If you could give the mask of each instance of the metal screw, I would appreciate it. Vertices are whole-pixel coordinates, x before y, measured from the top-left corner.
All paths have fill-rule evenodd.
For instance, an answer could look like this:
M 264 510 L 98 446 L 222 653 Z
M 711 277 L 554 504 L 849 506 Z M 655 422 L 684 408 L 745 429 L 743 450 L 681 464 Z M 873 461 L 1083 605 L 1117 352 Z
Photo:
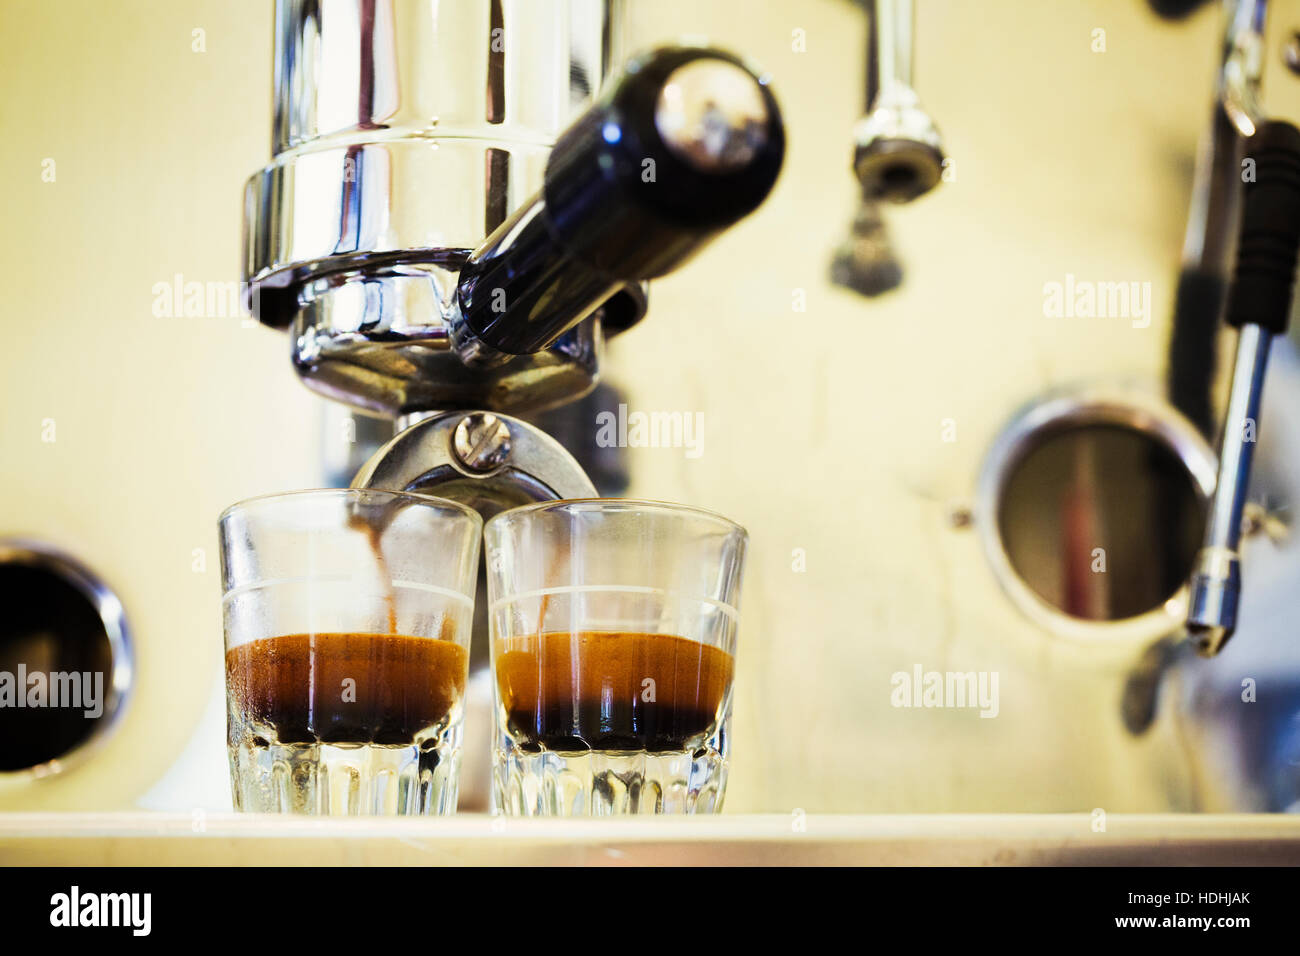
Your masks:
M 465 415 L 458 423 L 453 433 L 452 450 L 458 462 L 469 470 L 478 473 L 488 473 L 500 467 L 509 457 L 511 450 L 511 435 L 507 423 L 493 413 L 475 412 Z
M 1300 31 L 1293 32 L 1284 49 L 1284 59 L 1287 66 L 1293 73 L 1300 74 Z

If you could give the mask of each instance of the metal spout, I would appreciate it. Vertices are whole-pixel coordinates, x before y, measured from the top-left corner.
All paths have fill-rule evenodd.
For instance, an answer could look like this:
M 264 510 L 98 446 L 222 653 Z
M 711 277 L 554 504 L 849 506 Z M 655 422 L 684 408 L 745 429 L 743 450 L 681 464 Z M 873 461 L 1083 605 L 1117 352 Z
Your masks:
M 914 14 L 911 0 L 867 0 L 870 35 L 867 64 L 867 115 L 859 122 L 854 133 L 855 144 L 854 169 L 862 185 L 864 198 L 897 203 L 909 202 L 936 187 L 942 176 L 944 155 L 941 138 L 935 124 L 923 108 L 913 87 L 912 68 Z

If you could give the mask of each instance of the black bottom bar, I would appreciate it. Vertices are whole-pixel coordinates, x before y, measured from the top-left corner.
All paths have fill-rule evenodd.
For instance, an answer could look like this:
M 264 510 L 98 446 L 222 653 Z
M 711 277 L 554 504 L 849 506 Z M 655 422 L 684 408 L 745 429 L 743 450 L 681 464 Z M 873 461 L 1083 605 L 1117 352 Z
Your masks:
M 485 944 L 505 931 L 515 945 L 525 945 L 553 918 L 556 933 L 645 932 L 641 945 L 655 947 L 660 926 L 700 925 L 721 943 L 779 923 L 816 941 L 841 926 L 865 941 L 879 928 L 910 935 L 926 946 L 936 941 L 1074 940 L 1102 935 L 1158 941 L 1200 936 L 1229 942 L 1257 930 L 1287 933 L 1294 918 L 1296 874 L 1290 869 L 899 869 L 811 874 L 787 872 L 757 874 L 684 871 L 646 876 L 576 870 L 560 875 L 463 870 L 453 874 L 415 869 L 193 869 L 53 869 L 9 870 L 0 904 L 0 926 L 11 940 L 30 934 L 88 938 L 207 940 L 216 947 L 252 951 L 272 940 L 333 949 L 351 938 L 381 946 L 398 939 L 419 937 L 435 947 L 441 933 L 457 939 L 479 932 Z M 504 927 L 511 920 L 528 921 L 528 933 Z

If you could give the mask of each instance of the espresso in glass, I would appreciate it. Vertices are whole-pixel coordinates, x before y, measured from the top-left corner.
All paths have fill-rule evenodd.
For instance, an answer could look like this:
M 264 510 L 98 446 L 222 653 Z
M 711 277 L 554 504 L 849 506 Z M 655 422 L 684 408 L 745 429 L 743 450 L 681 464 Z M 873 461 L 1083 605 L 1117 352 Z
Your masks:
M 245 811 L 359 815 L 451 813 L 455 808 L 480 523 L 477 514 L 457 504 L 423 496 L 365 490 L 342 490 L 292 494 L 249 501 L 230 509 L 221 520 L 226 629 L 227 743 L 235 808 Z
M 731 654 L 700 642 L 669 634 L 587 631 L 575 633 L 557 632 L 514 638 L 497 643 L 496 670 L 499 698 L 510 737 L 523 752 L 580 753 L 586 751 L 667 753 L 692 750 L 716 730 L 731 686 L 734 664 Z
M 530 505 L 495 516 L 485 527 L 498 736 L 493 761 L 493 806 L 503 814 L 552 816 L 714 812 L 721 807 L 727 777 L 739 590 L 746 539 L 743 529 L 713 513 L 680 506 L 623 499 L 591 499 Z
M 242 727 L 232 736 L 255 745 L 273 740 L 286 745 L 416 746 L 438 734 L 462 703 L 468 656 L 466 650 L 451 640 L 395 634 L 349 633 L 291 634 L 253 641 L 233 648 L 226 654 L 227 688 L 234 718 Z

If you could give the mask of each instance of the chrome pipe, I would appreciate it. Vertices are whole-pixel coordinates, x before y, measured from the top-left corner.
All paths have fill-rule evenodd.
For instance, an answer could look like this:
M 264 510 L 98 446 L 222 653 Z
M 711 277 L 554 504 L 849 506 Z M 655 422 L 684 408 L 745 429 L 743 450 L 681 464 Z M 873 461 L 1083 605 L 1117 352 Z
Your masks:
M 1230 398 L 1221 439 L 1218 478 L 1204 544 L 1197 557 L 1190 584 L 1188 628 L 1197 651 L 1207 656 L 1216 655 L 1235 630 L 1241 585 L 1240 554 L 1242 523 L 1257 434 L 1260 409 L 1272 334 L 1257 325 L 1247 324 L 1239 332 Z
M 1235 0 L 1224 4 L 1224 29 L 1209 126 L 1198 150 L 1174 309 L 1168 376 L 1170 399 L 1206 435 L 1212 434 L 1215 416 L 1210 397 L 1217 364 L 1217 336 L 1236 245 L 1241 196 L 1243 144 L 1253 135 L 1260 121 L 1259 94 L 1266 0 Z
M 867 114 L 855 128 L 854 169 L 863 187 L 864 199 L 904 203 L 921 196 L 939 183 L 943 168 L 944 155 L 940 135 L 929 115 L 922 109 L 913 85 L 914 12 L 911 0 L 868 0 L 866 5 L 869 30 L 866 78 Z
M 1258 436 L 1258 416 L 1272 337 L 1285 333 L 1292 307 L 1297 256 L 1300 252 L 1300 130 L 1286 122 L 1272 121 L 1261 124 L 1249 141 L 1252 174 L 1247 178 L 1236 257 L 1236 266 L 1226 314 L 1228 323 L 1240 330 L 1230 396 L 1222 433 L 1218 484 L 1205 540 L 1192 576 L 1187 630 L 1197 650 L 1208 657 L 1218 653 L 1235 631 L 1241 582 L 1239 547 L 1255 442 Z
M 1234 0 L 1227 6 L 1228 20 L 1224 43 L 1223 68 L 1221 72 L 1218 93 L 1226 113 L 1242 136 L 1253 136 L 1265 116 L 1259 99 L 1263 59 L 1265 51 L 1265 30 L 1268 0 Z

